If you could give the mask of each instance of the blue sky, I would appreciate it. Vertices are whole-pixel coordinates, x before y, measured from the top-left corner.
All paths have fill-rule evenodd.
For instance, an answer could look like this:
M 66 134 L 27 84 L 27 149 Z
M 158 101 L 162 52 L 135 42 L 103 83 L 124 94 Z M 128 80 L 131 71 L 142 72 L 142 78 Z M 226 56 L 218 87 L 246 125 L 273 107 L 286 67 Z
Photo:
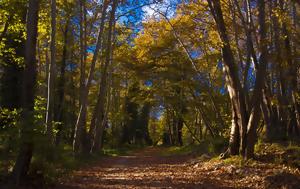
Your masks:
M 165 13 L 166 12 L 169 17 L 173 16 L 175 12 L 177 4 L 181 2 L 181 0 L 166 0 L 162 1 L 159 3 L 157 3 L 157 0 L 127 0 L 125 4 L 120 5 L 118 9 L 118 15 L 122 15 L 129 12 L 131 13 L 125 15 L 125 16 L 120 17 L 119 22 L 124 24 L 133 23 L 137 24 L 146 19 L 153 16 L 158 15 L 154 12 L 157 10 Z

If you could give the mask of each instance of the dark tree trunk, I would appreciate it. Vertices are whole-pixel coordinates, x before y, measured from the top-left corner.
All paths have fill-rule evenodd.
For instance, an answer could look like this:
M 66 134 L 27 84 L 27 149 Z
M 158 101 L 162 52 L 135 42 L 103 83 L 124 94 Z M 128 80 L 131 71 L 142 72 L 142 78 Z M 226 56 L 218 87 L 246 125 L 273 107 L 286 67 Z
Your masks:
M 95 152 L 100 149 L 100 146 L 104 128 L 103 127 L 105 112 L 105 100 L 107 88 L 107 74 L 108 68 L 111 62 L 112 38 L 113 24 L 114 24 L 116 8 L 117 8 L 118 0 L 114 0 L 113 3 L 110 18 L 108 30 L 108 38 L 106 52 L 106 57 L 105 61 L 104 66 L 101 71 L 101 77 L 100 86 L 99 90 L 97 103 L 95 107 L 93 118 L 94 118 L 92 122 L 91 123 L 91 128 L 96 128 L 94 134 L 92 134 L 93 138 L 90 138 L 93 140 L 92 145 L 91 152 Z
M 101 21 L 97 39 L 96 46 L 93 56 L 89 73 L 87 79 L 87 80 L 83 89 L 82 96 L 81 104 L 79 112 L 75 126 L 75 129 L 73 143 L 73 150 L 76 154 L 77 153 L 81 150 L 83 150 L 83 143 L 84 141 L 83 134 L 85 130 L 85 124 L 87 111 L 88 97 L 89 91 L 93 77 L 95 69 L 95 65 L 97 60 L 99 51 L 102 49 L 102 37 L 104 29 L 106 13 L 107 8 L 109 4 L 109 0 L 104 0 L 103 4 L 102 9 Z M 94 128 L 90 127 L 90 133 L 94 133 Z
M 282 28 L 282 33 L 283 33 L 285 37 L 284 42 L 286 58 L 286 60 L 289 66 L 289 74 L 291 75 L 290 84 L 291 86 L 292 100 L 293 112 L 291 112 L 293 118 L 294 116 L 295 120 L 295 124 L 296 130 L 300 131 L 300 118 L 299 105 L 297 101 L 297 93 L 298 89 L 297 82 L 297 60 L 296 60 L 292 58 L 297 56 L 292 54 L 292 49 L 290 39 L 290 35 L 287 28 L 287 25 L 284 21 Z M 284 11 L 284 2 L 281 0 L 280 0 L 281 8 L 282 11 Z M 294 31 L 296 31 L 296 27 L 294 25 Z M 299 135 L 300 133 L 293 133 Z
M 182 116 L 181 115 L 178 119 L 177 124 L 177 132 L 178 144 L 181 146 L 183 146 L 182 131 L 184 121 L 183 120 Z
M 267 63 L 267 42 L 266 44 L 267 38 L 266 32 L 265 13 L 265 4 L 264 0 L 258 2 L 259 18 L 258 17 L 260 29 L 259 31 L 260 37 L 260 50 L 261 56 L 260 54 L 259 64 L 256 76 L 255 86 L 252 99 L 251 106 L 252 107 L 250 117 L 248 122 L 247 131 L 247 143 L 246 156 L 248 159 L 254 157 L 254 146 L 256 141 L 257 135 L 256 131 L 258 123 L 259 123 L 261 112 L 260 106 L 262 101 L 262 95 L 263 95 L 262 91 L 264 87 L 266 71 Z
M 80 38 L 80 81 L 79 94 L 80 92 L 79 101 L 79 108 L 83 105 L 84 101 L 85 85 L 86 73 L 87 52 L 86 53 L 87 47 L 87 40 L 88 42 L 87 35 L 87 20 L 86 16 L 87 12 L 86 7 L 86 0 L 79 0 L 79 6 L 80 4 L 79 10 L 80 8 L 79 12 Z M 84 153 L 88 153 L 89 151 L 90 146 L 87 134 L 87 131 L 86 124 L 83 124 L 81 129 L 80 138 L 82 145 L 82 152 Z M 85 123 L 87 118 L 87 106 L 83 106 L 84 109 L 82 112 L 82 123 Z M 98 13 L 95 14 L 98 15 Z
M 237 123 L 239 128 L 240 138 L 240 154 L 244 155 L 246 147 L 246 141 L 247 119 L 247 115 L 246 108 L 245 97 L 239 78 L 238 73 L 238 69 L 234 59 L 233 53 L 230 45 L 230 41 L 228 36 L 222 11 L 220 3 L 220 0 L 208 0 L 209 7 L 215 20 L 220 37 L 223 43 L 222 51 L 223 61 L 224 70 L 226 78 L 226 82 L 230 97 L 233 104 L 234 110 L 237 117 Z M 235 139 L 231 141 L 236 141 Z M 230 145 L 235 145 L 234 143 Z M 231 125 L 234 126 L 236 125 Z M 236 129 L 231 129 L 234 130 Z
M 265 85 L 265 88 L 263 90 L 263 99 L 261 103 L 261 110 L 263 114 L 263 118 L 266 126 L 266 139 L 267 141 L 271 141 L 274 134 L 274 131 L 271 118 L 272 118 L 272 113 L 271 104 L 267 94 L 267 88 Z
M 25 47 L 25 64 L 23 86 L 23 92 L 22 107 L 23 109 L 20 122 L 22 126 L 21 131 L 21 140 L 20 149 L 17 158 L 16 162 L 13 169 L 13 180 L 14 184 L 18 186 L 20 184 L 21 180 L 25 178 L 29 169 L 33 151 L 34 146 L 32 137 L 34 126 L 34 103 L 36 83 L 36 60 L 35 56 L 36 52 L 37 30 L 39 5 L 40 1 L 38 0 L 29 0 L 26 28 L 27 28 L 27 35 Z
M 67 56 L 68 35 L 69 25 L 69 19 L 67 19 L 64 32 L 64 41 L 62 59 L 60 69 L 60 74 L 58 90 L 58 101 L 55 113 L 55 120 L 56 122 L 60 122 L 57 129 L 58 131 L 56 137 L 56 145 L 59 145 L 60 141 L 61 141 L 63 128 L 64 127 L 63 123 L 64 111 L 63 109 L 64 105 L 65 85 L 66 80 L 65 76 Z

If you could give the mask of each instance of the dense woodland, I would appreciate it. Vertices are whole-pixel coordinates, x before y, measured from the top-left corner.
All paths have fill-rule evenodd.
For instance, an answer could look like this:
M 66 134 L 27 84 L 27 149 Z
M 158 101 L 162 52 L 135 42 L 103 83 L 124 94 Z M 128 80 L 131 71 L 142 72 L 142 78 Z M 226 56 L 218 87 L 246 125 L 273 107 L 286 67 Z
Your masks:
M 109 0 L 0 0 L 0 173 L 1 180 L 17 186 L 23 183 L 37 166 L 48 166 L 63 156 L 71 158 L 98 154 L 107 148 L 120 148 L 126 146 L 195 146 L 208 141 L 207 145 L 213 143 L 222 159 L 237 155 L 246 160 L 256 158 L 255 144 L 260 143 L 288 142 L 299 147 L 300 128 L 300 4 L 297 0 Z

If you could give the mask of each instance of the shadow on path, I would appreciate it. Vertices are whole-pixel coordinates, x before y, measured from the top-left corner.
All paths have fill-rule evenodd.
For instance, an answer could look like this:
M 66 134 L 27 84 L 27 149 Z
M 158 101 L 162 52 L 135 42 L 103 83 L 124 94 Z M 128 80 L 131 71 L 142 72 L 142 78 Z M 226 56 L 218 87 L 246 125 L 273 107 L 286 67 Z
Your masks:
M 105 157 L 101 159 L 99 163 L 91 167 L 87 167 L 74 172 L 70 178 L 60 182 L 61 183 L 54 188 L 59 189 L 83 189 L 106 188 L 198 188 L 203 188 L 207 189 L 212 188 L 229 188 L 231 187 L 221 186 L 225 184 L 218 180 L 213 180 L 205 175 L 194 171 L 192 166 L 187 166 L 188 161 L 192 158 L 189 156 L 163 156 L 159 155 L 164 148 L 152 148 L 151 147 L 135 152 L 130 156 L 109 157 Z

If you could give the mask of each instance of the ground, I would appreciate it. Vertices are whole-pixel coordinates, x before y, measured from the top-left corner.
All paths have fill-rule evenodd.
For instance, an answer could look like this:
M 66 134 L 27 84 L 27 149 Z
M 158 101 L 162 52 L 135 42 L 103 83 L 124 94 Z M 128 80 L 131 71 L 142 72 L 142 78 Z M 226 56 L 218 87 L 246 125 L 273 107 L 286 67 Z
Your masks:
M 149 147 L 133 152 L 127 156 L 105 157 L 101 158 L 98 163 L 94 163 L 86 166 L 61 179 L 59 183 L 53 188 L 58 189 L 84 189 L 107 188 L 172 188 L 203 188 L 207 189 L 222 188 L 288 188 L 295 189 L 300 188 L 300 174 L 299 169 L 290 167 L 283 165 L 277 165 L 270 163 L 254 161 L 256 162 L 238 164 L 228 161 L 222 161 L 215 158 L 211 159 L 208 155 L 197 156 L 192 154 L 180 155 L 163 155 L 166 148 L 158 147 Z

